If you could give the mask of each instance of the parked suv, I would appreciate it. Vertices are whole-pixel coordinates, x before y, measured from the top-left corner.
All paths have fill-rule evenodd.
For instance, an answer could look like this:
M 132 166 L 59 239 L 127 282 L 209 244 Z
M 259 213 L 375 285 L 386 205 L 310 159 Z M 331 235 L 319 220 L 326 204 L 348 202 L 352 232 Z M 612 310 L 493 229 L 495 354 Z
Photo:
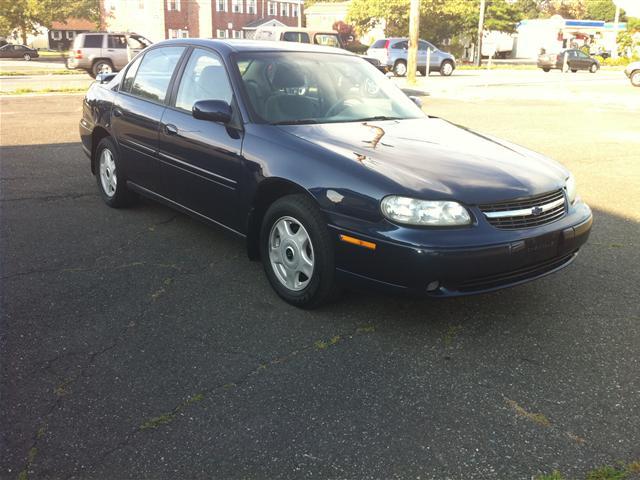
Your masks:
M 377 41 L 368 49 L 367 55 L 378 59 L 382 65 L 386 67 L 387 71 L 391 71 L 398 76 L 405 76 L 407 72 L 408 44 L 409 44 L 409 38 L 386 38 Z M 439 71 L 442 76 L 450 76 L 453 72 L 456 66 L 454 56 L 446 52 L 440 50 L 430 43 L 422 39 L 419 40 L 417 64 L 418 64 L 418 70 L 422 75 L 426 75 L 427 71 L 427 54 L 430 50 L 430 59 L 429 72 L 434 71 Z
M 120 70 L 126 66 L 130 59 L 153 42 L 142 36 L 134 33 L 115 33 L 91 32 L 78 34 L 75 38 L 73 45 L 66 62 L 67 68 L 85 70 L 94 77 L 101 73 L 111 73 Z

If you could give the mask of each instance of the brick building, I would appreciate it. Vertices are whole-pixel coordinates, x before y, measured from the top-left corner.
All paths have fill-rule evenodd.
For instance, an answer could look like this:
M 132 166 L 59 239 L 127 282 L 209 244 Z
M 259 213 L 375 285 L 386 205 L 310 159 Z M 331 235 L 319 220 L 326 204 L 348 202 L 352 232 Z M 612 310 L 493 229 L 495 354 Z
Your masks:
M 255 28 L 264 24 L 283 26 L 299 26 L 302 18 L 303 0 L 164 0 L 165 38 L 203 37 L 208 38 L 241 38 L 250 37 Z

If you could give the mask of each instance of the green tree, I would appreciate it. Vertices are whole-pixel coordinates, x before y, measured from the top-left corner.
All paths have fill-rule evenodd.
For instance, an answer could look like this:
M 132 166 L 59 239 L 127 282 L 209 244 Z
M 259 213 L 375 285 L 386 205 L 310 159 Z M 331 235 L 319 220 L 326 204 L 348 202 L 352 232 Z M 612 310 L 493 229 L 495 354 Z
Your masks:
M 612 0 L 589 0 L 586 7 L 586 18 L 596 20 L 603 20 L 609 22 L 614 22 L 616 7 Z M 626 18 L 623 11 L 621 10 L 620 21 L 625 21 Z
M 26 45 L 28 33 L 36 33 L 39 26 L 49 28 L 54 21 L 64 21 L 70 17 L 86 18 L 91 20 L 98 21 L 100 16 L 100 0 L 0 0 L 0 27 L 13 31 L 17 29 Z

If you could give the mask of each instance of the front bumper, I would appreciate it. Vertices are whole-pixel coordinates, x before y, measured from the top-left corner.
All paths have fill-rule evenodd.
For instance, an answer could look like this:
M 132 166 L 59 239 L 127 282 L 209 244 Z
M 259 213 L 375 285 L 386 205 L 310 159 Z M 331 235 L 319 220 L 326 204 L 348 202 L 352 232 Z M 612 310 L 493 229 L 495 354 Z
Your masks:
M 346 283 L 378 287 L 383 289 L 435 297 L 443 297 L 476 294 L 513 286 L 530 281 L 560 270 L 572 262 L 581 246 L 587 241 L 592 225 L 592 212 L 586 204 L 578 203 L 560 220 L 540 227 L 518 230 L 498 230 L 482 220 L 471 228 L 455 229 L 423 229 L 399 227 L 384 221 L 376 227 L 363 228 L 363 221 L 352 222 L 332 214 L 330 226 L 336 236 L 336 265 L 339 278 Z M 340 241 L 339 234 L 345 234 L 376 244 L 375 251 Z

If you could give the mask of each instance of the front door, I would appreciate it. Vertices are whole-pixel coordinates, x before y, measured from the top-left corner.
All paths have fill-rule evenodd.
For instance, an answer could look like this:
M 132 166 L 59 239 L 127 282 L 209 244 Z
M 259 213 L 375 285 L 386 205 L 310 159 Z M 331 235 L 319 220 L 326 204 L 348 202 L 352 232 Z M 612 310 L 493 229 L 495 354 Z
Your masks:
M 234 106 L 234 94 L 222 60 L 215 52 L 195 47 L 183 73 L 173 102 L 164 113 L 160 135 L 159 152 L 162 173 L 169 188 L 168 195 L 176 202 L 210 219 L 236 230 L 241 230 L 245 227 L 240 224 L 240 217 L 237 213 L 238 203 L 238 190 L 242 166 L 241 156 L 242 136 L 240 129 L 209 121 L 194 118 L 191 112 L 194 103 L 200 100 L 222 100 Z
M 108 34 L 106 56 L 110 59 L 115 70 L 118 71 L 124 68 L 129 61 L 127 53 L 127 41 L 125 35 L 121 34 Z
M 112 128 L 120 147 L 127 178 L 140 186 L 159 193 L 162 189 L 159 166 L 157 158 L 159 129 L 162 116 L 165 110 L 165 101 L 175 68 L 185 49 L 184 47 L 164 47 L 150 50 L 144 56 L 140 57 L 127 69 L 120 91 L 115 99 L 112 111 Z

